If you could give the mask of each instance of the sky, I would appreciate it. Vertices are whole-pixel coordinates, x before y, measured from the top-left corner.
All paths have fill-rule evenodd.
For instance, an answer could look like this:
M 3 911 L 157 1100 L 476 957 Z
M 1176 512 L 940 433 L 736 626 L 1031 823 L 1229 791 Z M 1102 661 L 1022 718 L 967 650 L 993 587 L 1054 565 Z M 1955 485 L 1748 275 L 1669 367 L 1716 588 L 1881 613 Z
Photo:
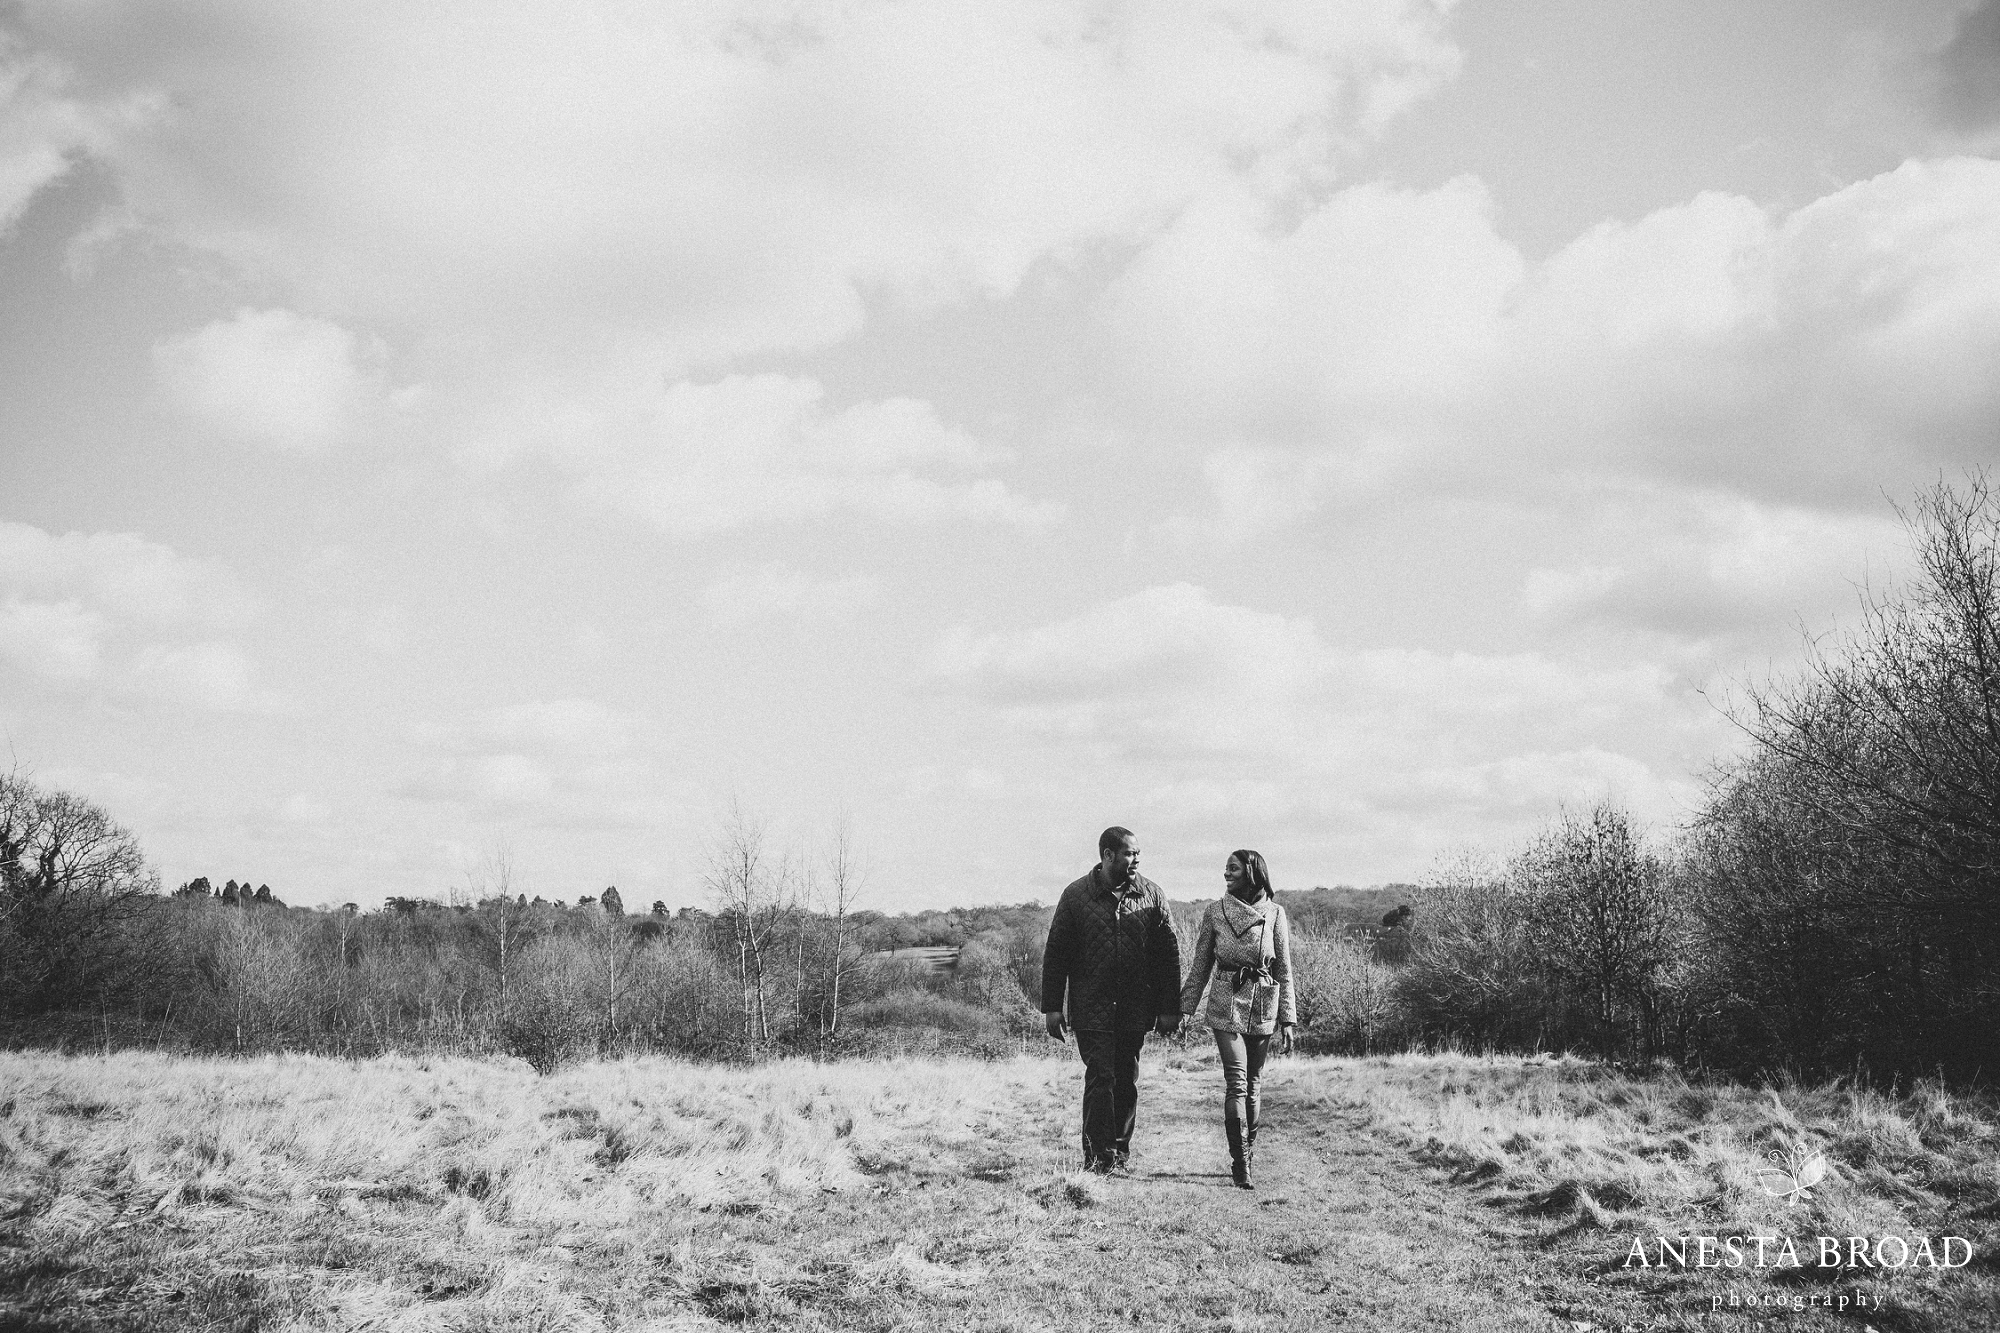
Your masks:
M 323 6 L 254 0 L 0 0 L 0 734 L 15 772 L 92 798 L 139 837 L 164 881 L 248 879 L 301 906 L 480 891 L 503 861 L 523 892 L 703 906 L 707 860 L 733 810 L 806 868 L 848 827 L 876 910 L 1055 899 L 1112 823 L 1135 830 L 1145 871 L 1177 899 L 1213 896 L 1232 848 L 1261 849 L 1280 888 L 1415 880 L 1442 855 L 1512 847 L 1565 807 L 1612 799 L 1663 838 L 1689 820 L 1717 766 L 1744 746 L 1729 706 L 1909 570 L 1895 504 L 2000 452 L 2000 0 L 1362 0 L 1184 5 L 760 0 L 679 5 L 533 0 Z

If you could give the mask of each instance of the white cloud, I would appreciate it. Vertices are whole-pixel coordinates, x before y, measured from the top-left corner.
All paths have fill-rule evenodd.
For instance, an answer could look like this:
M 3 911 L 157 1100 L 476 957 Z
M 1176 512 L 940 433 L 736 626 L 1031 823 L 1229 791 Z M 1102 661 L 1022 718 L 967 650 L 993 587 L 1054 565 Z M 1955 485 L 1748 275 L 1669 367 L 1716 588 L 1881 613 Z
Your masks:
M 549 701 L 532 701 L 491 710 L 479 717 L 470 729 L 470 738 L 477 742 L 553 756 L 609 757 L 626 751 L 632 743 L 632 720 L 596 701 L 575 698 Z
M 1720 750 L 1717 721 L 1705 702 L 1664 668 L 1644 661 L 1569 660 L 1538 653 L 1477 653 L 1343 646 L 1325 639 L 1310 621 L 1218 602 L 1199 587 L 1161 586 L 1099 604 L 1067 619 L 1001 632 L 956 631 L 940 643 L 930 667 L 932 688 L 958 704 L 968 750 L 1035 774 L 1011 799 L 1057 821 L 1091 809 L 1136 827 L 1175 875 L 1190 873 L 1189 848 L 1250 845 L 1281 849 L 1289 866 L 1418 864 L 1441 845 L 1503 845 L 1524 836 L 1562 804 L 1614 798 L 1647 822 L 1672 823 L 1684 818 L 1700 794 L 1686 774 Z
M 0 602 L 0 658 L 35 676 L 58 681 L 79 681 L 92 679 L 98 673 L 106 625 L 103 617 L 74 601 L 48 603 L 9 598 Z
M 1859 585 L 1889 583 L 1907 561 L 1908 537 L 1891 515 L 1834 513 L 1762 504 L 1727 495 L 1707 495 L 1677 504 L 1671 496 L 1652 495 L 1643 503 L 1608 504 L 1578 528 L 1578 538 L 1615 555 L 1611 560 L 1531 569 L 1522 584 L 1522 607 L 1546 625 L 1595 624 L 1641 628 L 1685 639 L 1767 634 L 1794 635 L 1799 617 L 1816 623 L 1826 616 L 1856 609 Z
M 439 761 L 421 778 L 405 787 L 404 794 L 427 800 L 452 801 L 505 809 L 547 804 L 556 792 L 556 779 L 544 763 L 522 754 L 495 754 Z
M 637 827 L 659 814 L 653 802 L 660 782 L 651 759 L 635 750 L 634 721 L 629 716 L 591 699 L 532 700 L 490 709 L 421 732 L 418 739 L 433 754 L 394 793 L 408 799 L 461 806 L 472 817 L 488 820 L 519 820 L 551 827 Z
M 338 325 L 281 309 L 259 310 L 244 308 L 231 320 L 213 322 L 190 334 L 157 344 L 152 351 L 156 378 L 172 403 L 196 422 L 231 441 L 305 452 L 324 448 L 363 428 L 385 397 L 382 377 L 357 365 L 356 339 Z
M 1338 191 L 1287 230 L 1256 207 L 1192 209 L 1148 247 L 1107 294 L 1103 312 L 1121 353 L 1133 409 L 1207 450 L 1213 516 L 1180 518 L 1178 532 L 1239 528 L 1249 514 L 1294 519 L 1338 503 L 1415 489 L 1544 495 L 1558 477 L 1731 489 L 1769 503 L 1858 508 L 1990 455 L 2000 416 L 2000 200 L 2000 161 L 1967 158 L 1905 164 L 1785 214 L 1715 193 L 1631 222 L 1605 222 L 1533 268 L 1495 231 L 1483 189 L 1466 179 L 1423 193 L 1369 185 Z
M 61 61 L 45 53 L 29 51 L 15 35 L 0 30 L 0 239 L 15 225 L 37 191 L 66 175 L 79 155 L 107 152 L 120 134 L 140 128 L 155 118 L 157 100 L 141 90 L 109 101 L 95 101 L 74 95 L 72 71 Z
M 1008 453 L 980 445 L 961 429 L 943 423 L 929 405 L 906 399 L 865 402 L 837 410 L 825 406 L 823 388 L 813 379 L 761 374 L 730 376 L 712 383 L 677 382 L 664 388 L 610 389 L 560 400 L 529 400 L 494 426 L 496 433 L 546 451 L 577 480 L 583 496 L 640 516 L 679 538 L 698 538 L 762 523 L 793 522 L 839 512 L 857 512 L 901 522 L 975 521 L 1039 525 L 1060 514 L 1060 506 L 1024 501 L 997 478 L 972 475 L 1009 458 Z
M 1463 399 L 1485 388 L 1500 350 L 1495 314 L 1522 279 L 1522 259 L 1493 230 L 1490 201 L 1480 183 L 1466 177 L 1425 193 L 1370 184 L 1339 191 L 1288 230 L 1279 229 L 1263 201 L 1238 197 L 1191 208 L 1141 254 L 1106 296 L 1106 317 L 1148 402 L 1231 431 L 1278 438 L 1335 436 L 1334 447 L 1353 447 L 1385 418 L 1402 423 L 1414 412 Z
M 795 617 L 805 619 L 838 619 L 880 597 L 881 581 L 871 575 L 832 579 L 818 577 L 774 561 L 728 575 L 706 586 L 699 595 L 702 605 L 718 620 L 727 624 L 740 624 L 764 617 Z
M 1199 587 L 1182 584 L 1158 587 L 1098 605 L 1071 619 L 1006 633 L 953 632 L 940 643 L 931 665 L 934 678 L 993 707 L 1007 725 L 1027 732 L 1084 743 L 1105 752 L 1191 763 L 1205 756 L 1262 756 L 1302 771 L 1357 762 L 1403 768 L 1411 754 L 1473 756 L 1561 737 L 1587 739 L 1614 734 L 1628 720 L 1658 716 L 1671 702 L 1672 680 L 1663 669 L 1645 665 L 1605 668 L 1576 667 L 1535 654 L 1486 655 L 1409 649 L 1347 649 L 1326 643 L 1310 621 L 1218 603 Z
M 239 646 L 216 639 L 184 643 L 162 636 L 242 624 L 254 611 L 254 602 L 226 568 L 186 557 L 134 534 L 70 533 L 57 536 L 27 524 L 0 521 L 0 655 L 30 673 L 53 679 L 98 681 L 117 692 L 220 711 L 278 707 L 277 696 L 256 689 L 254 663 Z
M 0 589 L 25 595 L 73 594 L 109 616 L 157 624 L 192 623 L 215 625 L 238 624 L 254 611 L 254 603 L 229 570 L 221 566 L 180 555 L 168 547 L 129 533 L 68 533 L 58 536 L 28 524 L 0 520 Z
M 246 653 L 234 644 L 214 641 L 173 645 L 153 644 L 141 649 L 132 661 L 124 685 L 130 692 L 159 701 L 220 712 L 255 710 L 268 711 L 282 706 L 276 697 L 257 688 L 255 665 Z
M 286 799 L 278 809 L 277 816 L 282 823 L 293 825 L 313 827 L 326 825 L 333 817 L 335 811 L 327 802 L 309 793 L 299 792 Z
M 1193 8 L 1031 0 L 1020 4 L 742 3 L 654 10 L 530 1 L 414 7 L 376 4 L 283 12 L 245 0 L 179 4 L 23 5 L 25 31 L 94 84 L 156 90 L 173 109 L 170 132 L 121 134 L 98 148 L 138 210 L 168 232 L 304 293 L 311 308 L 374 315 L 425 310 L 442 325 L 567 339 L 585 326 L 650 332 L 676 364 L 829 343 L 861 323 L 864 291 L 918 304 L 971 292 L 1007 294 L 1032 262 L 1103 238 L 1135 238 L 1199 195 L 1227 189 L 1282 196 L 1325 176 L 1335 153 L 1456 70 L 1440 0 L 1374 0 L 1331 8 L 1314 0 L 1252 0 Z M 158 27 L 231 33 L 226 44 L 155 41 Z

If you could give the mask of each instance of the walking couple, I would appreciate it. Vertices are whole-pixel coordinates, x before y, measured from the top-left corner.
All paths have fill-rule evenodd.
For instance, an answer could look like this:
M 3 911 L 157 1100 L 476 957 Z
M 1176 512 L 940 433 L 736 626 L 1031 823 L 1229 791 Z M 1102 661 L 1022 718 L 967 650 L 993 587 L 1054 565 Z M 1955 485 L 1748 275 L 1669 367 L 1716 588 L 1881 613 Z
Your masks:
M 1202 916 L 1189 972 L 1182 978 L 1179 939 L 1161 888 L 1138 873 L 1139 848 L 1130 829 L 1111 827 L 1099 839 L 1099 864 L 1065 888 L 1057 906 L 1044 953 L 1041 1007 L 1050 1037 L 1060 1040 L 1073 1027 L 1085 1067 L 1082 1139 L 1086 1170 L 1124 1172 L 1136 1119 L 1138 1057 L 1149 1029 L 1164 1037 L 1179 1032 L 1209 994 L 1203 1017 L 1214 1033 L 1224 1072 L 1224 1122 L 1235 1185 L 1253 1189 L 1254 1152 L 1260 1116 L 1259 1085 L 1264 1062 L 1275 1033 L 1288 1048 L 1295 1021 L 1288 920 L 1274 898 L 1264 858 L 1250 849 L 1232 853 L 1224 870 L 1227 892 Z

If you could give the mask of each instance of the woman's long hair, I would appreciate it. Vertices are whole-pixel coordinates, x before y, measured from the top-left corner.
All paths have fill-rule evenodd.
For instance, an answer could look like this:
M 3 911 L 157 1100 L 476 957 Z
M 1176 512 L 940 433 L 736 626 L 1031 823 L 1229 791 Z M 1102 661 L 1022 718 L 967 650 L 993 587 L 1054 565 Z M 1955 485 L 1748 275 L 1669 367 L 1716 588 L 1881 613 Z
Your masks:
M 1243 868 L 1245 880 L 1255 891 L 1250 901 L 1273 898 L 1273 888 L 1265 861 L 1261 854 L 1253 850 L 1240 849 L 1230 854 Z

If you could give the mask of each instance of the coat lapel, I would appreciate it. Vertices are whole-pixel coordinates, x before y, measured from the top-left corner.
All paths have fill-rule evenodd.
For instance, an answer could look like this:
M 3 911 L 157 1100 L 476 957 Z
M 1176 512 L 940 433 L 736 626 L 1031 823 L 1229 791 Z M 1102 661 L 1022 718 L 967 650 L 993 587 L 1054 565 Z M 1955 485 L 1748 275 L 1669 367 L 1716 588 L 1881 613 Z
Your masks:
M 1244 903 L 1233 895 L 1225 895 L 1222 901 L 1222 908 L 1224 919 L 1239 939 L 1246 939 L 1267 919 L 1261 907 L 1253 907 Z

